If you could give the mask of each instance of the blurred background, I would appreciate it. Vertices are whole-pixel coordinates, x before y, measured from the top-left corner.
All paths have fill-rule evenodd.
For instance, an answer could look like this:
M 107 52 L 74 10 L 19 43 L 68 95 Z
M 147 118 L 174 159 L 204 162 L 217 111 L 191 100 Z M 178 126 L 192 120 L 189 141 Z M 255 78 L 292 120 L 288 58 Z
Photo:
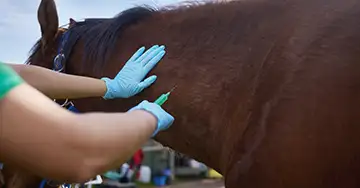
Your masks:
M 184 188 L 224 188 L 223 183 L 222 176 L 214 170 L 199 162 L 187 156 L 165 147 L 153 140 L 149 140 L 141 149 L 137 151 L 131 159 L 125 164 L 123 166 L 108 172 L 103 175 L 103 183 L 99 185 L 95 185 L 94 187 L 110 188 L 123 187 L 136 188 L 134 187 L 143 188 L 157 187 Z

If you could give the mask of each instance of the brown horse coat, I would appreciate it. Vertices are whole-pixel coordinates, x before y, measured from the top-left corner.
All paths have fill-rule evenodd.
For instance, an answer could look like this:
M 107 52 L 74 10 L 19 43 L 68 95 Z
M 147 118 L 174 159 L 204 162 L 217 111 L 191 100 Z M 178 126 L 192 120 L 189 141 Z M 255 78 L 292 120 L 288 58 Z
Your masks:
M 102 53 L 107 44 L 96 39 L 101 32 L 92 40 L 86 41 L 90 36 L 84 34 L 74 46 L 66 65 L 66 73 L 98 77 L 105 76 L 113 77 L 122 65 L 140 45 L 165 44 L 167 48 L 167 53 L 162 62 L 149 74 L 155 74 L 159 77 L 154 85 L 136 97 L 105 102 L 101 99 L 85 99 L 75 101 L 76 106 L 82 111 L 125 111 L 145 99 L 153 101 L 162 93 L 177 85 L 177 88 L 164 108 L 175 116 L 175 124 L 168 130 L 158 135 L 156 139 L 162 143 L 205 163 L 223 174 L 225 178 L 227 188 L 268 187 L 359 187 L 358 173 L 360 168 L 360 119 L 359 115 L 360 97 L 360 2 L 355 0 L 276 0 L 270 1 L 249 0 L 237 2 L 216 3 L 156 12 L 135 24 L 129 24 L 116 38 L 115 50 L 108 53 Z M 42 52 L 38 50 L 30 59 L 31 63 L 50 68 L 59 43 L 50 41 L 51 37 L 60 38 L 53 31 L 57 27 L 49 26 L 43 30 L 43 36 L 49 38 L 39 43 L 42 48 L 47 44 L 47 49 Z M 103 21 L 92 26 L 105 32 L 111 21 Z M 96 53 L 110 55 L 100 64 L 96 59 Z M 47 18 L 57 18 L 56 11 L 47 11 Z M 53 23 L 57 24 L 57 20 L 48 19 L 48 24 Z

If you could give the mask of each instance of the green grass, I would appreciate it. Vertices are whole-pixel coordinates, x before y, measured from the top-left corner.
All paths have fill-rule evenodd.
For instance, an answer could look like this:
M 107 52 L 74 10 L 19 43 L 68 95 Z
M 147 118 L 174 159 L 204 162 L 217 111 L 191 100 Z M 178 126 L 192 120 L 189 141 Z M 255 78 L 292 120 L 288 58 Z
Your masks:
M 138 187 L 139 188 L 156 188 L 156 186 L 154 184 L 150 183 L 144 184 L 146 183 L 136 182 L 136 184 Z M 177 184 L 183 182 L 184 182 L 184 181 L 177 179 L 176 179 L 172 181 L 171 184 L 172 185 Z
M 136 186 L 139 188 L 151 188 L 156 187 L 156 186 L 150 183 L 148 183 L 144 184 L 146 183 L 136 182 Z
M 152 184 L 137 183 L 136 183 L 138 188 L 154 188 L 157 187 Z

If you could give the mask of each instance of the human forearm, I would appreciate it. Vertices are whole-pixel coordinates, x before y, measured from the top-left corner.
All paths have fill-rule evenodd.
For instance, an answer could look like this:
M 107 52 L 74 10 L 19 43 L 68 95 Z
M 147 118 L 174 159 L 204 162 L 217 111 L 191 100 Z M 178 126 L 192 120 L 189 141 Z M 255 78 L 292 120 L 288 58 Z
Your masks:
M 75 149 L 74 150 L 79 152 L 84 160 L 82 164 L 87 170 L 82 173 L 85 176 L 93 177 L 97 174 L 99 174 L 119 166 L 127 161 L 151 136 L 155 129 L 156 123 L 156 118 L 149 113 L 144 111 L 137 111 L 121 114 L 95 113 L 97 114 L 86 114 L 75 117 L 78 120 L 73 120 L 76 124 L 77 129 L 74 130 L 79 137 L 73 137 L 68 144 Z
M 26 82 L 46 95 L 54 99 L 62 99 L 67 98 L 71 99 L 89 97 L 102 97 L 105 99 L 124 98 L 128 98 L 139 93 L 154 83 L 157 78 L 155 74 L 145 79 L 146 75 L 152 70 L 165 54 L 165 46 L 155 45 L 146 51 L 144 47 L 139 48 L 127 62 L 114 78 L 110 78 L 104 77 L 100 79 L 78 76 L 74 76 L 58 73 L 41 67 L 30 65 L 11 65 Z
M 8 64 L 13 67 L 18 73 L 28 84 L 37 89 L 49 97 L 53 99 L 63 99 L 67 98 L 71 99 L 89 97 L 103 97 L 106 91 L 106 87 L 105 82 L 99 79 L 92 78 L 88 77 L 77 76 L 59 73 L 38 66 L 28 65 L 24 65 Z
M 110 114 L 96 113 L 80 115 L 76 115 L 62 109 L 58 106 L 35 90 L 24 84 L 22 84 L 10 92 L 0 103 L 1 126 L 0 145 L 0 161 L 15 165 L 21 164 L 23 168 L 43 177 L 58 180 L 83 181 L 96 175 L 111 167 L 118 166 L 127 160 L 129 156 L 145 142 L 150 136 L 154 130 L 156 125 L 156 119 L 149 113 L 142 111 L 137 111 L 121 114 Z M 30 100 L 26 100 L 23 96 L 32 96 Z

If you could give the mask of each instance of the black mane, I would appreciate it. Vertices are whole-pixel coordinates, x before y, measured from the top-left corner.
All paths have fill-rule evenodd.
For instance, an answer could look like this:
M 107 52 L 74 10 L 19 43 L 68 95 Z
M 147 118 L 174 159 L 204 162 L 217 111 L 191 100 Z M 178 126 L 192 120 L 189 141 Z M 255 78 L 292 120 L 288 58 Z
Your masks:
M 82 22 L 77 22 L 75 26 L 71 27 L 68 31 L 70 32 L 69 38 L 64 47 L 64 54 L 67 58 L 70 57 L 71 53 L 73 47 L 81 37 L 84 41 L 84 56 L 83 66 L 87 59 L 93 59 L 97 61 L 96 65 L 94 69 L 98 68 L 103 65 L 106 61 L 115 45 L 118 37 L 124 29 L 128 26 L 139 22 L 139 21 L 151 16 L 153 12 L 158 11 L 154 8 L 142 6 L 144 7 L 137 7 L 126 10 L 117 15 L 113 18 L 103 19 L 91 18 L 93 19 L 86 19 Z M 30 64 L 32 58 L 36 52 L 41 48 L 41 44 L 39 39 L 36 44 L 31 48 L 29 57 L 26 61 L 26 64 Z

